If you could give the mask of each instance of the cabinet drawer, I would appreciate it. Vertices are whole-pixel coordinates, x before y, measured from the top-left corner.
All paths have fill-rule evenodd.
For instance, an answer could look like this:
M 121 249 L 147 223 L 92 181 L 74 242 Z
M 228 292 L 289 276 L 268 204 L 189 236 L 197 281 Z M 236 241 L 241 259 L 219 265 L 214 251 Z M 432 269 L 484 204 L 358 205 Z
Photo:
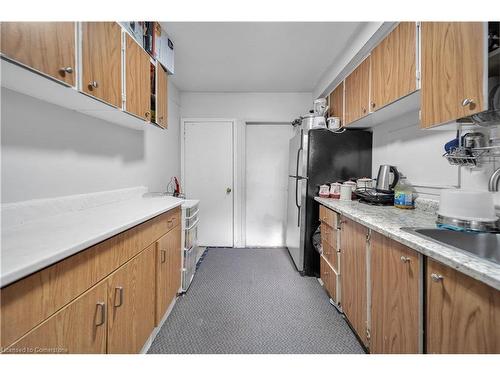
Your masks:
M 170 230 L 175 222 L 180 223 L 180 209 L 178 208 L 158 216 L 46 268 L 6 287 L 1 290 L 1 346 L 6 347 L 70 302 L 125 263 Z
M 320 206 L 319 213 L 320 221 L 328 225 L 333 228 L 337 228 L 337 215 L 334 211 L 327 208 L 321 205 Z
M 323 281 L 325 289 L 331 298 L 336 302 L 336 289 L 337 279 L 336 281 L 337 276 L 333 269 L 329 265 L 322 255 L 320 258 L 320 266 L 321 280 Z
M 176 208 L 164 213 L 167 226 L 167 231 L 171 230 L 172 229 L 181 223 L 181 211 L 180 207 Z

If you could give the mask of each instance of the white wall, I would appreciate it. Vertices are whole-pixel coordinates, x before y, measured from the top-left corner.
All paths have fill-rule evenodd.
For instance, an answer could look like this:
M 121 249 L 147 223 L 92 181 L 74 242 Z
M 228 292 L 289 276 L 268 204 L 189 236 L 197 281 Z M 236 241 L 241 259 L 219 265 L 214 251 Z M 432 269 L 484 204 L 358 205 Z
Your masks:
M 262 125 L 247 125 L 246 130 L 246 241 L 246 246 L 275 247 L 281 247 L 285 245 L 287 206 L 288 172 L 289 140 L 293 135 L 293 130 L 291 126 L 283 125 Z
M 233 118 L 245 121 L 280 122 L 290 122 L 297 117 L 308 112 L 312 107 L 312 98 L 311 93 L 212 93 L 190 92 L 182 92 L 181 97 L 182 117 L 186 117 Z
M 375 177 L 380 164 L 393 164 L 407 177 L 409 182 L 414 185 L 419 196 L 438 200 L 441 189 L 459 187 L 463 189 L 470 189 L 487 190 L 488 179 L 495 167 L 499 167 L 500 165 L 488 164 L 473 170 L 464 167 L 460 168 L 449 164 L 443 156 L 444 150 L 444 144 L 455 137 L 457 131 L 451 130 L 440 130 L 436 128 L 432 130 L 424 130 L 419 128 L 418 113 L 404 116 L 398 119 L 379 125 L 373 129 L 373 177 Z M 495 193 L 495 203 L 500 206 L 500 193 Z
M 180 174 L 179 151 L 179 131 L 180 103 L 178 91 L 174 85 L 169 82 L 169 129 L 164 131 L 151 125 L 146 126 L 146 131 L 142 132 L 130 129 L 85 115 L 2 88 L 1 138 L 1 164 L 2 190 L 1 199 L 3 203 L 101 191 L 143 185 L 154 191 L 165 190 L 171 176 Z

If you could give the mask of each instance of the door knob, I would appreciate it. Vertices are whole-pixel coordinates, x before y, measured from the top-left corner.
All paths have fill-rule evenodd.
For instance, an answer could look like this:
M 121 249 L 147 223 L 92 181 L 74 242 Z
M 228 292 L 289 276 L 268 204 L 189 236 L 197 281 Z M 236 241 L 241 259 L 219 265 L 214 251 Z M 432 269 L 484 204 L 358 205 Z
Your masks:
M 228 194 L 232 192 L 232 190 L 229 186 L 226 190 L 227 195 Z

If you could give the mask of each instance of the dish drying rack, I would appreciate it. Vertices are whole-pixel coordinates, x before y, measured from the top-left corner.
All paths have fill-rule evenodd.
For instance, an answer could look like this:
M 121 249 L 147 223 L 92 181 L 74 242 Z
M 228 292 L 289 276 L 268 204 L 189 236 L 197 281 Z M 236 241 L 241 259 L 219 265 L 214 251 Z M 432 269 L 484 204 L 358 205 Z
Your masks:
M 483 162 L 492 162 L 496 159 L 500 158 L 500 145 L 494 145 L 490 146 L 481 147 L 473 148 L 468 148 L 461 146 L 454 149 L 442 155 L 448 160 L 448 162 L 452 165 L 471 167 L 472 168 L 477 166 Z

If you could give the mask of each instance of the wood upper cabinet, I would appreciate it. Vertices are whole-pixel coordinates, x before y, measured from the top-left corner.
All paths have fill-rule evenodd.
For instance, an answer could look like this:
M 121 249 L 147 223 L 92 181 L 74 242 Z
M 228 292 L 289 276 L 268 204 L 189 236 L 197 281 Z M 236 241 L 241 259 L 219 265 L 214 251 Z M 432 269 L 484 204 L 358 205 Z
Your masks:
M 419 288 L 419 256 L 415 251 L 376 232 L 372 232 L 371 239 L 371 254 L 370 258 L 371 270 L 370 274 L 371 292 L 371 309 L 370 352 L 376 354 L 395 354 L 399 353 L 412 354 L 419 353 L 419 301 L 420 297 Z
M 342 82 L 330 93 L 329 100 L 329 117 L 340 117 L 340 125 L 343 126 L 344 124 L 344 82 Z
M 0 25 L 0 33 L 1 37 L 0 48 L 1 52 L 6 56 L 23 64 L 68 84 L 74 87 L 76 80 L 75 47 L 75 22 L 2 22 Z
M 107 305 L 107 284 L 105 280 L 94 287 L 59 311 L 53 316 L 31 331 L 12 346 L 7 349 L 7 353 L 40 353 L 44 354 L 85 353 L 106 353 Z
M 367 327 L 367 285 L 366 280 L 367 269 L 366 265 L 367 257 L 366 250 L 368 230 L 367 228 L 345 217 L 342 217 L 341 243 L 340 248 L 342 258 L 341 285 L 342 307 L 345 314 L 356 332 L 365 345 L 368 346 Z
M 416 90 L 416 22 L 401 22 L 371 53 L 371 97 L 370 110 L 374 111 L 398 99 L 407 95 Z
M 370 95 L 369 91 L 370 71 L 370 63 L 371 59 L 369 55 L 345 80 L 345 115 L 344 113 L 345 126 L 365 116 L 369 113 L 369 107 Z
M 108 278 L 108 301 L 109 306 L 108 323 L 108 340 L 107 345 L 108 353 L 139 353 L 153 329 L 155 325 L 155 245 L 153 244 L 120 268 Z
M 146 120 L 151 120 L 151 67 L 150 56 L 130 35 L 126 34 L 126 61 L 125 65 L 126 91 L 126 111 Z
M 179 224 L 178 226 L 169 232 L 157 241 L 156 246 L 157 255 L 156 258 L 156 296 L 157 300 L 156 311 L 156 324 L 159 324 L 175 296 L 180 287 L 181 255 L 181 228 Z
M 445 123 L 485 110 L 485 104 L 483 96 L 483 57 L 485 53 L 484 48 L 484 25 L 479 22 L 422 22 L 421 27 L 421 127 L 426 128 Z
M 121 75 L 122 70 L 121 57 L 121 28 L 116 22 L 82 22 L 82 91 L 116 107 L 121 107 L 122 100 Z
M 156 103 L 156 120 L 157 124 L 164 128 L 168 128 L 168 75 L 164 68 L 162 67 L 160 63 L 157 63 L 156 70 L 157 74 L 157 78 Z
M 428 353 L 493 353 L 500 354 L 500 292 L 451 268 L 434 261 L 427 259 L 427 273 L 426 277 L 427 289 L 427 305 L 426 344 Z

